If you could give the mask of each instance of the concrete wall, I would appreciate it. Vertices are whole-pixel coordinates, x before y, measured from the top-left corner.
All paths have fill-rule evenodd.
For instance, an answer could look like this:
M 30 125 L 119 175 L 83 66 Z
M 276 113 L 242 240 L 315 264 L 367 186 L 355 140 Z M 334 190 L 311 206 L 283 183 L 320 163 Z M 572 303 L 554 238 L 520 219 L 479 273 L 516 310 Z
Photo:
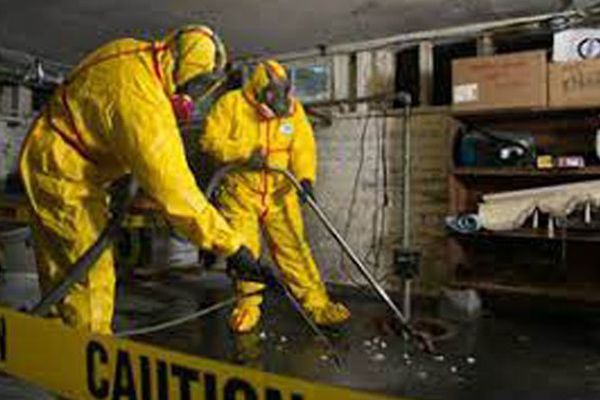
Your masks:
M 392 249 L 400 247 L 402 239 L 403 153 L 402 117 L 396 116 L 368 116 L 363 113 L 337 117 L 331 127 L 320 129 L 316 131 L 319 153 L 319 174 L 316 188 L 319 198 L 335 224 L 378 277 L 391 288 L 399 283 L 390 273 Z M 422 288 L 434 289 L 446 280 L 445 245 L 443 220 L 447 212 L 447 142 L 451 122 L 444 112 L 413 115 L 411 138 L 413 176 L 411 180 L 412 229 L 414 246 L 423 252 L 422 273 Z M 310 212 L 306 212 L 307 229 L 315 255 L 326 278 L 332 282 L 350 283 L 354 279 L 360 281 L 359 277 L 351 263 L 342 257 L 338 247 Z M 384 192 L 382 150 L 382 142 L 386 142 L 388 173 L 388 189 L 389 203 L 384 207 Z M 344 264 L 352 274 L 342 273 Z

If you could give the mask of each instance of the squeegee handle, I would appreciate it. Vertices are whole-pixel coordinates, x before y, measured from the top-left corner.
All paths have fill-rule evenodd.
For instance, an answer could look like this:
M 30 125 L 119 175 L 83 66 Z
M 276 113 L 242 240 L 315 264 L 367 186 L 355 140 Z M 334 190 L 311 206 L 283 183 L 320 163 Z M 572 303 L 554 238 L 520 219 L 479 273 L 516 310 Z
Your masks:
M 434 350 L 434 346 L 428 337 L 414 330 L 405 316 L 396 305 L 385 290 L 374 277 L 368 269 L 343 237 L 342 237 L 313 196 L 306 196 L 306 202 L 311 208 L 329 232 L 358 269 L 361 274 L 393 313 L 394 315 L 401 324 L 401 329 L 410 337 L 419 342 L 424 351 L 432 353 Z M 297 179 L 290 171 L 283 169 L 268 167 L 269 170 L 283 174 L 294 186 L 301 194 L 305 191 Z
M 312 209 L 328 231 L 333 237 L 357 268 L 362 275 L 368 282 L 376 292 L 381 299 L 385 302 L 399 320 L 406 325 L 407 321 L 405 317 L 386 292 L 377 281 L 347 242 L 339 233 L 323 210 L 312 196 L 306 196 L 306 202 Z M 302 193 L 303 189 L 300 183 L 292 173 L 284 169 L 270 168 L 269 169 L 282 174 L 286 176 L 289 181 L 293 184 L 298 191 Z
M 377 281 L 364 264 L 337 230 L 315 199 L 311 196 L 306 196 L 306 202 L 315 213 L 326 229 L 333 237 L 376 293 L 385 303 L 400 323 L 402 329 L 408 336 L 417 340 L 426 351 L 432 350 L 432 345 L 428 338 L 418 333 L 409 325 L 408 321 L 404 315 L 392 300 L 384 289 Z M 254 170 L 266 170 L 284 175 L 288 181 L 292 184 L 299 193 L 304 193 L 304 189 L 298 180 L 291 172 L 286 169 L 273 167 L 266 165 L 259 167 L 249 164 L 230 164 L 220 169 L 213 177 L 210 182 L 206 191 L 207 197 L 211 197 L 222 180 L 230 172 Z

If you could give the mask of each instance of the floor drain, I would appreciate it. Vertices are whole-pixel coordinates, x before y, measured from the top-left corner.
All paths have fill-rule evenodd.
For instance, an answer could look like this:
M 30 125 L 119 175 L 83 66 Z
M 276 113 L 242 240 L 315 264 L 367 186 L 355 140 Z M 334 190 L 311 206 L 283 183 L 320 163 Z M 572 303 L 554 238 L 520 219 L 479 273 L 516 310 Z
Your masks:
M 447 322 L 440 319 L 432 318 L 418 318 L 412 321 L 413 326 L 416 330 L 424 333 L 430 337 L 432 341 L 436 342 L 440 342 L 448 340 L 455 336 L 456 332 L 456 328 L 451 324 Z
M 429 337 L 434 342 L 440 342 L 448 340 L 455 336 L 457 332 L 456 328 L 450 323 L 440 319 L 434 318 L 423 317 L 421 318 L 416 318 L 411 321 L 411 324 L 415 330 L 423 333 Z M 386 317 L 382 319 L 377 318 L 374 322 L 379 333 L 383 335 L 402 332 L 400 325 L 397 319 L 390 317 Z

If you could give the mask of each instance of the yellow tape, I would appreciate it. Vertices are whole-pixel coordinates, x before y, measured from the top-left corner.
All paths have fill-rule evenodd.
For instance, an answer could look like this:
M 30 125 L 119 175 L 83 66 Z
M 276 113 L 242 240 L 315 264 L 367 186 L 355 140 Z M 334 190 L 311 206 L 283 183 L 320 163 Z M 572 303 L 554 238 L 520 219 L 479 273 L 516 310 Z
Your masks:
M 152 400 L 325 400 L 333 399 L 356 400 L 384 400 L 384 397 L 329 386 L 321 385 L 170 351 L 113 337 L 94 335 L 71 329 L 57 322 L 33 317 L 0 307 L 0 370 L 10 375 L 23 379 L 62 396 L 73 399 Z

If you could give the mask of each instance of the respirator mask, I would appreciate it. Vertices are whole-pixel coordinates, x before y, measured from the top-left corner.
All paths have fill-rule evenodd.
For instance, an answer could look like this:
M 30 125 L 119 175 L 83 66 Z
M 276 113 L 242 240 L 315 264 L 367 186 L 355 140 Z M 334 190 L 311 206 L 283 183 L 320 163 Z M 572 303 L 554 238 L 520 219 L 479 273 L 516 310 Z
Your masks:
M 256 100 L 261 105 L 259 112 L 266 118 L 281 118 L 289 116 L 292 114 L 293 105 L 291 93 L 291 85 L 288 79 L 278 77 L 271 67 L 268 63 L 264 63 L 265 69 L 269 79 L 269 84 L 256 93 Z

